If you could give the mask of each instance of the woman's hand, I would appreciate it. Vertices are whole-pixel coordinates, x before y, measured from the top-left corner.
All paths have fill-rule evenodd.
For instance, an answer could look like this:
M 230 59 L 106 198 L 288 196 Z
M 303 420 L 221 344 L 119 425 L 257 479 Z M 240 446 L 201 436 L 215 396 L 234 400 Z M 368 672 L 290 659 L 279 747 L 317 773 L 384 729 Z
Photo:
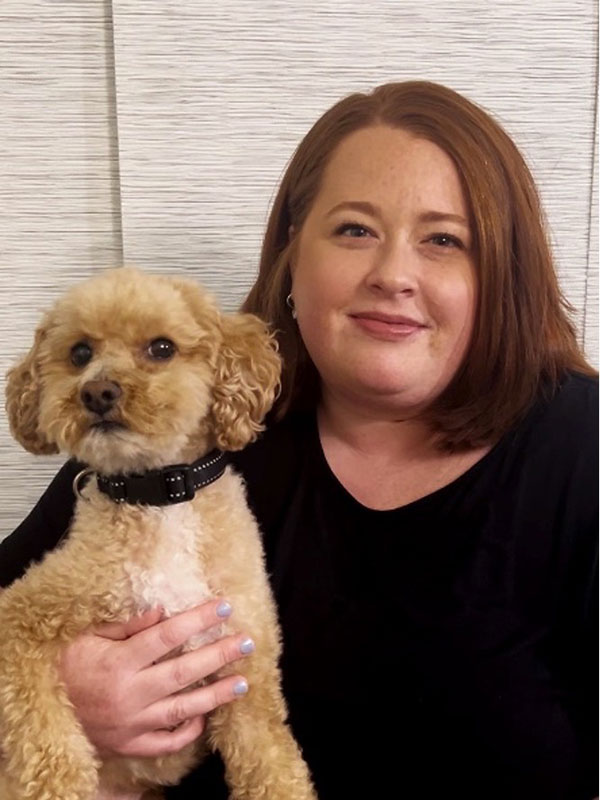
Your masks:
M 158 663 L 154 663 L 196 635 L 222 622 L 231 610 L 228 604 L 215 600 L 162 621 L 160 609 L 150 611 L 125 623 L 109 623 L 82 634 L 64 649 L 59 672 L 86 734 L 101 756 L 116 755 L 150 757 L 178 751 L 198 737 L 204 729 L 204 714 L 248 691 L 247 683 L 241 675 L 227 677 L 203 687 L 184 692 L 184 688 L 212 674 L 221 667 L 234 661 L 253 649 L 252 642 L 242 635 L 228 636 L 198 649 Z

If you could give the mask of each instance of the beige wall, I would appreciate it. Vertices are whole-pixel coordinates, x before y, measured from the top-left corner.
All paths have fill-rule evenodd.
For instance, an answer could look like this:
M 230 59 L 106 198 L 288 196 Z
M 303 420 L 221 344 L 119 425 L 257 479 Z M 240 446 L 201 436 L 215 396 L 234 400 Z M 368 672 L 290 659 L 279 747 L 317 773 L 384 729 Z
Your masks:
M 99 269 L 126 261 L 157 271 L 176 271 L 196 276 L 216 292 L 228 309 L 237 306 L 254 277 L 262 232 L 273 191 L 291 153 L 312 122 L 340 96 L 391 80 L 423 78 L 444 82 L 486 107 L 512 134 L 527 157 L 542 191 L 556 250 L 562 287 L 575 307 L 580 338 L 593 362 L 598 360 L 597 196 L 593 191 L 597 19 L 593 0 L 490 0 L 348 1 L 231 0 L 223 4 L 183 0 L 152 3 L 139 0 L 4 0 L 0 6 L 0 193 L 0 245 L 3 249 L 0 273 L 1 374 L 29 345 L 40 310 L 69 284 Z M 63 459 L 29 456 L 11 440 L 4 416 L 0 421 L 0 458 L 5 476 L 0 514 L 0 538 L 23 517 Z

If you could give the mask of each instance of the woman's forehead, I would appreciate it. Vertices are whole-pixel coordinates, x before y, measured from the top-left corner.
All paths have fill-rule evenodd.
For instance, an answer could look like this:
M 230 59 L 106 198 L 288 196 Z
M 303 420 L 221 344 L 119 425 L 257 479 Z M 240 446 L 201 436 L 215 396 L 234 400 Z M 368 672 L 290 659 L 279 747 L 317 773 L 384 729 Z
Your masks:
M 380 125 L 361 129 L 345 137 L 335 149 L 325 169 L 315 203 L 324 214 L 339 204 L 370 204 L 376 208 L 382 205 L 410 205 L 437 212 L 467 216 L 467 207 L 458 171 L 451 157 L 436 144 L 402 129 Z

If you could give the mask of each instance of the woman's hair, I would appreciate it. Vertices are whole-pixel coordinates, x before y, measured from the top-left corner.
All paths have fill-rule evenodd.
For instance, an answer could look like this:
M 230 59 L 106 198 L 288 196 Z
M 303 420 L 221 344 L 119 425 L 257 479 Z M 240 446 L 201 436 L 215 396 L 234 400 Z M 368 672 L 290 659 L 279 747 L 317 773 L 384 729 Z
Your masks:
M 430 82 L 412 81 L 384 85 L 367 94 L 355 93 L 337 103 L 319 119 L 300 144 L 288 166 L 272 207 L 262 249 L 258 279 L 244 303 L 244 310 L 258 314 L 275 328 L 284 362 L 282 390 L 273 413 L 278 420 L 292 410 L 314 406 L 319 396 L 319 377 L 303 343 L 285 300 L 291 288 L 290 262 L 297 237 L 290 238 L 290 229 L 300 230 L 319 191 L 323 173 L 336 147 L 351 133 L 372 125 L 389 125 L 433 142 L 454 159 L 470 213 L 478 290 L 478 298 L 471 341 L 461 365 L 448 386 L 428 409 L 428 419 L 439 435 L 440 446 L 449 449 L 467 448 L 495 441 L 524 413 L 543 389 L 552 392 L 568 369 L 594 375 L 580 350 L 568 313 L 571 309 L 560 291 L 545 230 L 545 221 L 534 181 L 519 151 L 505 131 L 487 113 L 451 89 Z

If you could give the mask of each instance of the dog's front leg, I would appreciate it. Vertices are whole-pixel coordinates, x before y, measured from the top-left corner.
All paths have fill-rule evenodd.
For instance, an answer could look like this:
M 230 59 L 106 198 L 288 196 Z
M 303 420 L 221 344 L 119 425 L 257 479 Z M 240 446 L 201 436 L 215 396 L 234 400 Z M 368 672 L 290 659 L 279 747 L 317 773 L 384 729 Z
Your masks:
M 217 709 L 208 717 L 208 735 L 210 746 L 219 751 L 224 761 L 226 779 L 230 792 L 230 800 L 317 800 L 307 765 L 287 723 L 287 710 L 281 687 L 281 677 L 278 664 L 280 650 L 279 631 L 273 602 L 265 573 L 255 573 L 252 582 L 252 591 L 249 587 L 240 595 L 232 588 L 226 593 L 237 613 L 236 622 L 255 642 L 256 652 L 243 662 L 243 673 L 250 687 L 247 695 Z M 232 664 L 219 671 L 219 676 L 235 673 L 238 665 Z
M 241 671 L 248 681 L 249 693 L 244 697 L 219 707 L 209 715 L 207 728 L 210 746 L 222 753 L 231 800 L 317 800 L 307 766 L 286 722 L 287 712 L 281 688 L 279 667 L 280 637 L 275 605 L 266 573 L 260 535 L 255 521 L 245 502 L 243 487 L 237 476 L 231 475 L 220 490 L 218 481 L 213 495 L 208 491 L 200 509 L 204 526 L 202 554 L 207 574 L 233 607 L 233 626 L 252 638 L 257 650 L 244 661 Z M 218 677 L 237 673 L 241 666 L 233 664 L 219 671 Z
M 4 800 L 95 800 L 97 788 L 97 762 L 94 750 L 81 729 L 65 691 L 59 681 L 56 666 L 58 654 L 56 645 L 43 645 L 30 643 L 15 637 L 3 643 L 0 661 L 0 738 L 2 750 L 0 765 L 0 797 Z
M 259 672 L 251 667 L 244 670 L 251 688 L 249 694 L 242 699 L 221 707 L 214 712 L 209 721 L 209 733 L 211 745 L 219 750 L 224 761 L 226 778 L 230 791 L 230 800 L 317 800 L 309 773 L 298 746 L 285 720 L 285 703 L 279 687 L 279 671 L 273 664 L 271 669 Z

